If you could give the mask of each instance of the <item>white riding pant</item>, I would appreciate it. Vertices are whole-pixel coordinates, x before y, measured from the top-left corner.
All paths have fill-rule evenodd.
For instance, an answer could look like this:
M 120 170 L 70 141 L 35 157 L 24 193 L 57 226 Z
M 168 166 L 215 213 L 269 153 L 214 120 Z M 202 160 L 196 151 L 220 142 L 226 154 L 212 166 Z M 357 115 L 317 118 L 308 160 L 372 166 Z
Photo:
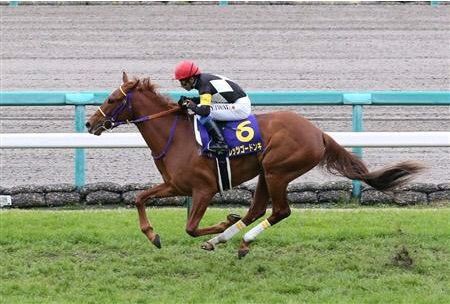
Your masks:
M 240 98 L 234 103 L 218 103 L 212 104 L 211 109 L 210 117 L 214 120 L 223 121 L 229 121 L 245 119 L 250 115 L 251 111 L 251 102 L 247 95 L 244 97 Z

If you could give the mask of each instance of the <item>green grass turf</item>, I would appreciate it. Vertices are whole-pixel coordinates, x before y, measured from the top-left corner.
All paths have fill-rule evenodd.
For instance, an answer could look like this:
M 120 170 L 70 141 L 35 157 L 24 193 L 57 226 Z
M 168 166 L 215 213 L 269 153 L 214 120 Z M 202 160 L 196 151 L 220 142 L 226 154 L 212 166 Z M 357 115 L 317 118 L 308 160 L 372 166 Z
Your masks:
M 161 235 L 163 248 L 159 250 L 149 243 L 138 228 L 136 211 L 123 209 L 80 211 L 31 211 L 9 210 L 0 212 L 0 303 L 326 303 L 450 303 L 449 275 L 450 271 L 450 209 L 391 209 L 312 210 L 293 210 L 291 217 L 263 232 L 252 245 L 249 255 L 242 260 L 237 259 L 237 251 L 242 233 L 213 252 L 202 251 L 199 245 L 209 237 L 192 238 L 184 232 L 186 209 L 147 209 L 156 231 Z M 243 214 L 244 210 L 209 209 L 201 225 L 214 224 L 222 220 L 231 211 Z

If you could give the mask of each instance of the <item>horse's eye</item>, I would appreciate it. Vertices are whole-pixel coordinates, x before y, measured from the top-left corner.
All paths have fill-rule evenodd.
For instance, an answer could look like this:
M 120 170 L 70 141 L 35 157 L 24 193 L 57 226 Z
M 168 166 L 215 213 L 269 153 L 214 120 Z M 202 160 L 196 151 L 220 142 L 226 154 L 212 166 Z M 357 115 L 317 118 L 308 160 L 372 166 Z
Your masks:
M 107 103 L 110 104 L 112 104 L 114 101 L 110 98 L 108 97 Z

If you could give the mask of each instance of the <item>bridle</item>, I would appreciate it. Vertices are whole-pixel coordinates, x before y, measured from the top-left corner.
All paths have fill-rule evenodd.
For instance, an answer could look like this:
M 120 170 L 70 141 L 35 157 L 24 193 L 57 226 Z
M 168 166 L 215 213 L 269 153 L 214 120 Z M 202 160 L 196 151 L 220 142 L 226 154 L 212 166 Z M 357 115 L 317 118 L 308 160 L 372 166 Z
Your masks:
M 132 111 L 132 105 L 131 101 L 132 97 L 132 92 L 125 93 L 120 85 L 119 90 L 123 95 L 124 98 L 121 104 L 113 110 L 111 114 L 107 115 L 99 106 L 97 110 L 105 119 L 102 124 L 99 128 L 103 128 L 104 130 L 109 131 L 121 125 L 125 124 L 129 124 L 142 122 L 162 117 L 181 110 L 177 107 L 162 112 L 151 115 L 142 116 L 136 119 L 128 120 L 118 120 L 119 115 L 123 113 L 125 110 Z
M 114 109 L 110 115 L 105 114 L 103 110 L 98 106 L 97 110 L 105 119 L 102 125 L 97 128 L 102 128 L 107 131 L 110 131 L 114 128 L 124 124 L 138 123 L 151 120 L 162 117 L 181 110 L 179 107 L 177 107 L 161 112 L 151 115 L 142 116 L 136 119 L 128 120 L 118 120 L 118 116 L 124 111 L 127 110 L 131 112 L 132 108 L 132 104 L 131 102 L 132 96 L 132 92 L 125 93 L 122 88 L 120 85 L 119 90 L 124 95 L 124 99 L 120 105 Z M 176 116 L 170 130 L 169 138 L 164 147 L 162 152 L 155 156 L 152 151 L 152 155 L 155 160 L 159 160 L 165 156 L 173 140 L 174 135 L 178 120 L 179 115 Z

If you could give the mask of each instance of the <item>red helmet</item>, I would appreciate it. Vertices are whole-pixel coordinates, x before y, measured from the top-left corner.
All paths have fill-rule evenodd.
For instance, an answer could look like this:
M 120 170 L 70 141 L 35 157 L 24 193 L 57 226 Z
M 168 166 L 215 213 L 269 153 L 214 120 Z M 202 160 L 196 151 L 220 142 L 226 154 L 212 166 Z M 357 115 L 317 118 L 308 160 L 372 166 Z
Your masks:
M 197 65 L 194 62 L 190 61 L 182 61 L 177 66 L 176 65 L 174 78 L 177 80 L 185 79 L 196 75 L 199 75 L 201 72 Z

